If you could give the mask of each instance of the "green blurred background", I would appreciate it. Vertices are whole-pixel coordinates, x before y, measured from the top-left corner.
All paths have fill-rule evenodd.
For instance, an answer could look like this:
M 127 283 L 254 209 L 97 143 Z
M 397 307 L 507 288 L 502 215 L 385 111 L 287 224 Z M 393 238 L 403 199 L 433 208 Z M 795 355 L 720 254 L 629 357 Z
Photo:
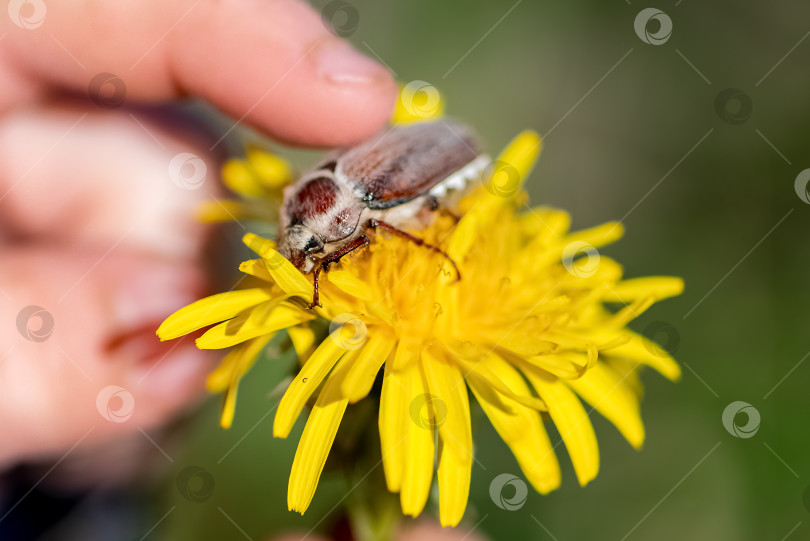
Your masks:
M 633 327 L 641 331 L 657 320 L 668 325 L 658 337 L 684 366 L 683 380 L 674 385 L 650 370 L 643 375 L 646 391 L 643 408 L 648 437 L 642 452 L 634 451 L 611 425 L 593 413 L 602 456 L 600 476 L 587 487 L 579 487 L 562 446 L 558 448 L 563 467 L 563 486 L 547 497 L 531 492 L 523 508 L 503 511 L 489 498 L 490 481 L 503 472 L 522 476 L 516 462 L 480 411 L 474 413 L 476 454 L 470 502 L 463 525 L 490 539 L 614 540 L 749 540 L 810 539 L 810 432 L 807 384 L 810 374 L 808 323 L 810 255 L 806 246 L 810 208 L 794 191 L 794 178 L 810 165 L 810 4 L 795 2 L 758 3 L 673 1 L 639 5 L 635 0 L 547 2 L 419 1 L 382 3 L 355 0 L 337 16 L 358 49 L 383 60 L 402 82 L 422 79 L 443 91 L 448 113 L 474 125 L 494 152 L 524 127 L 545 135 L 544 153 L 528 184 L 533 203 L 557 206 L 572 212 L 574 229 L 623 218 L 628 231 L 623 241 L 602 251 L 623 263 L 628 277 L 671 273 L 686 278 L 686 294 L 650 309 Z M 328 532 L 339 513 L 334 507 L 347 488 L 339 474 L 326 474 L 305 517 L 286 511 L 286 481 L 302 422 L 286 442 L 271 437 L 274 388 L 292 363 L 288 355 L 285 362 L 265 360 L 244 381 L 234 425 L 228 432 L 218 429 L 219 398 L 214 398 L 184 427 L 174 469 L 152 510 L 156 520 L 172 509 L 159 526 L 166 539 L 260 539 L 286 531 Z M 758 432 L 751 438 L 737 438 L 724 428 L 720 415 L 734 400 L 750 403 L 762 416 Z M 649 5 L 661 9 L 672 22 L 671 38 L 659 45 L 646 44 L 633 29 L 635 16 Z M 178 491 L 177 473 L 190 466 L 202 467 L 215 485 L 197 502 Z M 316 158 L 311 152 L 284 152 L 303 168 Z M 717 99 L 727 87 L 740 90 L 731 100 Z M 650 20 L 646 30 L 655 34 L 659 23 Z

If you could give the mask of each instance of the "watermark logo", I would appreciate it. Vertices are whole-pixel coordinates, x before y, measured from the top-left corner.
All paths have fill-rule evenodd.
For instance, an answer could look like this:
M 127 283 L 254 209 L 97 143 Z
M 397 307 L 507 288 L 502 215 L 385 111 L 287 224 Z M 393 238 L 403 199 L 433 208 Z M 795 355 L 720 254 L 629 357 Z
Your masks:
M 810 204 L 810 190 L 808 190 L 808 184 L 810 184 L 810 167 L 800 172 L 797 176 L 794 182 L 794 188 L 797 195 L 805 204 Z
M 418 80 L 410 82 L 402 88 L 400 99 L 402 105 L 406 111 L 415 116 L 421 118 L 428 118 L 436 114 L 439 109 L 441 100 L 441 96 L 438 90 L 432 85 L 424 81 Z
M 447 418 L 448 410 L 446 403 L 437 396 L 430 394 L 421 394 L 412 399 L 409 409 L 411 418 L 413 422 L 422 428 L 429 429 L 437 428 L 444 424 Z
M 207 501 L 213 493 L 215 486 L 215 481 L 213 475 L 206 470 L 198 466 L 187 466 L 180 471 L 176 479 L 176 487 L 181 496 L 192 503 L 201 503 Z
M 482 172 L 482 177 L 484 188 L 490 193 L 498 197 L 508 198 L 514 196 L 519 190 L 521 186 L 521 178 L 520 174 L 514 166 L 507 162 L 496 160 L 487 165 Z
M 741 90 L 733 88 L 727 88 L 719 93 L 715 99 L 715 110 L 719 118 L 724 122 L 731 125 L 743 125 L 751 116 L 753 108 L 753 103 L 750 97 L 746 93 Z
M 124 388 L 116 385 L 109 385 L 100 391 L 97 396 L 96 404 L 99 414 L 108 421 L 116 423 L 122 423 L 128 421 L 134 413 L 135 401 L 133 395 Z
M 722 415 L 722 421 L 725 428 L 730 434 L 736 437 L 745 439 L 753 437 L 757 432 L 759 428 L 761 419 L 759 411 L 752 405 L 743 401 L 734 401 L 725 408 Z M 744 422 L 740 424 L 740 417 L 742 417 Z
M 673 26 L 671 18 L 667 14 L 660 10 L 655 8 L 645 8 L 638 13 L 634 21 L 634 28 L 637 35 L 643 42 L 652 45 L 662 45 L 668 41 L 672 33 Z
M 501 509 L 509 511 L 516 511 L 523 507 L 528 497 L 528 489 L 527 485 L 521 478 L 509 473 L 503 473 L 494 478 L 490 485 L 489 491 L 492 502 Z
M 336 35 L 344 38 L 353 35 L 358 28 L 360 18 L 358 10 L 351 4 L 343 0 L 332 0 L 324 6 L 321 12 L 322 21 L 327 30 Z
M 181 188 L 188 190 L 195 190 L 200 188 L 203 184 L 206 178 L 207 172 L 207 167 L 204 161 L 196 155 L 192 153 L 179 153 L 172 158 L 169 165 L 169 175 L 172 182 Z
M 645 346 L 649 352 L 659 357 L 667 357 L 676 353 L 679 347 L 680 341 L 680 335 L 677 329 L 668 322 L 660 321 L 655 321 L 646 326 L 643 334 L 648 337 L 651 341 L 645 341 Z
M 39 306 L 33 305 L 29 305 L 22 309 L 18 314 L 16 320 L 16 325 L 19 333 L 28 340 L 34 342 L 43 342 L 49 338 L 52 334 L 54 329 L 54 318 L 48 311 Z
M 359 349 L 365 343 L 367 335 L 367 328 L 361 317 L 348 313 L 344 313 L 339 315 L 331 321 L 329 330 L 331 339 L 339 346 L 344 349 L 351 350 Z
M 8 13 L 11 20 L 18 27 L 28 30 L 37 29 L 44 23 L 47 11 L 46 5 L 43 0 L 11 0 L 8 5 Z
M 592 276 L 597 272 L 600 261 L 600 257 L 599 253 L 595 247 L 588 243 L 583 241 L 575 241 L 568 244 L 564 249 L 562 255 L 562 264 L 569 273 L 580 278 L 586 278 Z
M 96 74 L 91 80 L 88 87 L 88 94 L 91 100 L 99 107 L 110 110 L 115 109 L 123 105 L 127 91 L 126 85 L 122 79 L 116 75 L 108 72 Z
M 273 250 L 271 253 L 263 257 L 265 264 L 269 270 L 278 270 L 284 265 L 287 260 L 282 254 L 277 251 Z

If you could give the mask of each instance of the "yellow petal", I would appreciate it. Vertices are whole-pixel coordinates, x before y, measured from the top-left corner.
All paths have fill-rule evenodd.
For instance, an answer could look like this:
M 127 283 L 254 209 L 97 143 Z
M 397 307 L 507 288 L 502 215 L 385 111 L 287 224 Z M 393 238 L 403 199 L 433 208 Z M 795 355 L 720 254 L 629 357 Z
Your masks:
M 570 216 L 567 212 L 549 207 L 540 206 L 534 207 L 522 217 L 524 222 L 522 225 L 525 229 L 528 223 L 533 223 L 534 237 L 541 239 L 543 244 L 547 244 L 566 234 L 569 230 L 571 220 Z
M 244 273 L 268 282 L 273 282 L 272 276 L 271 276 L 263 259 L 259 258 L 260 259 L 253 259 L 242 262 L 239 266 L 239 270 Z
M 569 386 L 575 390 L 579 395 L 616 426 L 632 446 L 640 448 L 644 440 L 644 429 L 640 414 L 638 397 L 630 386 L 605 362 L 599 362 L 580 379 L 568 382 Z
M 457 262 L 463 261 L 475 244 L 478 231 L 479 224 L 475 214 L 467 214 L 462 217 L 452 232 L 449 244 L 448 243 L 447 253 L 451 259 Z
M 265 195 L 265 191 L 262 185 L 258 183 L 248 164 L 241 160 L 235 159 L 230 159 L 222 166 L 222 179 L 226 186 L 235 192 L 245 197 L 259 198 Z
M 196 340 L 197 347 L 201 349 L 220 349 L 230 347 L 249 339 L 268 334 L 308 321 L 314 318 L 313 314 L 289 305 L 281 303 L 277 299 L 258 306 L 248 313 L 236 317 L 211 328 Z
M 407 423 L 406 457 L 400 496 L 403 514 L 416 517 L 421 513 L 427 501 L 433 476 L 435 452 L 434 439 L 435 412 L 421 368 L 417 365 L 410 367 L 405 375 L 410 381 L 410 392 L 406 405 L 409 415 Z
M 261 256 L 270 251 L 275 249 L 276 245 L 275 241 L 261 237 L 252 233 L 246 233 L 242 239 L 243 243 L 249 248 Z
M 315 333 L 309 325 L 302 324 L 297 326 L 291 327 L 287 329 L 291 341 L 298 357 L 300 363 L 303 365 L 315 349 Z
M 262 347 L 274 336 L 270 335 L 266 337 L 262 337 L 246 342 L 235 347 L 226 354 L 220 363 L 206 378 L 206 388 L 209 393 L 219 393 L 225 391 L 231 383 L 234 374 L 239 372 L 240 365 L 239 364 L 247 350 L 257 343 L 263 342 Z M 260 348 L 253 352 L 254 357 L 262 350 Z
M 506 163 L 513 167 L 520 177 L 520 186 L 522 186 L 532 169 L 542 148 L 542 142 L 540 137 L 535 131 L 527 130 L 522 132 L 511 141 L 498 157 L 496 161 Z
M 684 283 L 681 278 L 673 277 L 656 276 L 631 279 L 618 282 L 609 289 L 603 297 L 603 300 L 607 302 L 616 302 L 627 303 L 642 298 L 650 297 L 659 300 L 682 294 L 684 287 Z
M 535 389 L 548 405 L 551 418 L 557 427 L 569 453 L 579 482 L 583 486 L 596 477 L 599 469 L 599 456 L 597 443 L 593 428 L 587 413 L 578 397 L 566 384 L 534 367 L 526 365 L 523 371 Z
M 439 489 L 439 504 L 440 522 L 443 527 L 454 527 L 461 521 L 467 506 L 471 481 L 472 457 L 460 458 L 454 453 L 448 451 L 444 440 L 440 440 L 440 447 L 437 473 Z
M 288 294 L 301 296 L 306 299 L 312 297 L 313 291 L 313 284 L 288 260 L 275 249 L 276 243 L 271 240 L 260 237 L 249 232 L 243 238 L 243 242 L 250 248 L 256 252 L 265 260 L 267 269 L 275 282 Z
M 456 366 L 425 351 L 422 354 L 424 373 L 427 379 L 430 394 L 437 396 L 431 403 L 433 407 L 434 423 L 438 429 L 441 442 L 438 472 L 440 503 L 440 518 L 443 526 L 455 526 L 462 519 L 467 503 L 473 459 L 473 446 L 470 422 L 470 412 L 466 386 L 462 375 Z
M 345 349 L 339 345 L 339 340 L 327 338 L 319 346 L 306 362 L 300 372 L 290 384 L 280 402 L 275 416 L 273 429 L 274 437 L 286 438 L 291 430 L 307 401 L 342 355 L 346 353 Z
M 467 381 L 485 412 L 495 428 L 509 446 L 530 483 L 541 493 L 545 494 L 559 487 L 561 479 L 560 467 L 539 413 L 536 410 L 495 391 L 487 381 L 468 379 Z M 522 374 L 511 364 L 497 356 L 493 356 L 488 362 L 492 365 L 492 369 L 507 386 L 522 396 L 530 395 L 531 391 Z
M 563 353 L 561 354 L 555 354 L 539 355 L 525 358 L 526 362 L 543 369 L 552 374 L 560 378 L 568 380 L 575 380 L 581 377 L 585 374 L 589 364 L 587 355 L 579 353 Z
M 372 299 L 371 291 L 369 284 L 359 279 L 351 272 L 343 270 L 333 270 L 326 274 L 328 282 L 350 295 L 364 301 L 368 301 Z
M 650 366 L 669 379 L 676 382 L 681 376 L 681 370 L 679 366 L 669 353 L 660 346 L 651 340 L 637 333 L 627 330 L 630 340 L 615 347 L 609 350 L 610 357 L 617 357 L 627 359 Z
M 256 176 L 256 180 L 263 186 L 272 190 L 277 191 L 289 184 L 292 178 L 292 171 L 289 162 L 280 157 L 254 146 L 249 146 L 246 152 L 246 156 L 249 164 Z
M 220 417 L 220 424 L 223 429 L 227 429 L 231 427 L 234 418 L 238 388 L 240 382 L 243 376 L 248 372 L 255 362 L 263 348 L 273 338 L 273 334 L 254 339 L 233 350 L 230 354 L 235 354 L 236 356 L 223 399 L 223 405 Z
M 641 298 L 634 301 L 617 312 L 609 321 L 604 323 L 605 326 L 618 329 L 623 328 L 631 321 L 635 319 L 645 312 L 656 300 L 650 296 L 645 298 Z
M 180 309 L 168 317 L 160 326 L 157 332 L 158 337 L 163 341 L 176 338 L 215 323 L 232 318 L 244 310 L 257 305 L 271 298 L 275 295 L 270 288 L 253 288 L 216 294 L 197 301 Z
M 318 482 L 348 403 L 342 396 L 340 390 L 341 384 L 352 361 L 344 356 L 328 379 L 320 393 L 306 424 L 297 448 L 290 475 L 288 487 L 288 509 L 304 514 L 314 495 Z
M 385 362 L 394 346 L 394 342 L 384 335 L 378 332 L 370 332 L 368 342 L 364 344 L 360 353 L 344 379 L 341 391 L 343 396 L 347 398 L 350 403 L 354 403 L 365 397 L 370 391 L 381 367 Z
M 429 393 L 437 397 L 434 403 L 435 424 L 441 437 L 449 451 L 455 453 L 460 459 L 472 461 L 472 436 L 470 426 L 470 413 L 466 385 L 463 377 L 457 366 L 435 356 L 430 351 L 422 351 L 422 358 L 423 369 L 428 383 Z
M 496 361 L 500 359 L 494 352 L 490 352 L 485 359 L 477 361 L 470 361 L 457 354 L 456 350 L 452 352 L 464 372 L 464 376 L 467 381 L 480 380 L 493 388 L 499 393 L 531 408 L 540 411 L 547 411 L 548 407 L 542 399 L 523 393 L 518 389 L 511 388 L 500 379 L 501 372 L 496 367 Z M 497 366 L 502 366 L 506 364 L 498 362 Z
M 623 236 L 624 232 L 624 225 L 620 222 L 609 222 L 587 229 L 572 233 L 560 239 L 562 245 L 567 246 L 576 242 L 583 242 L 597 248 L 615 242 Z
M 396 356 L 393 360 L 389 360 L 385 367 L 381 394 L 378 427 L 380 435 L 382 459 L 388 491 L 399 492 L 401 488 L 407 453 L 407 444 L 409 425 L 409 405 L 411 394 L 411 378 L 409 372 L 403 368 L 402 363 L 397 361 Z
M 547 339 L 545 335 L 538 333 L 536 326 L 531 325 L 526 321 L 522 329 L 520 324 L 510 329 L 493 329 L 495 332 L 488 337 L 497 341 L 500 349 L 508 350 L 521 356 L 532 356 L 552 353 L 555 349 L 554 344 Z
M 528 480 L 539 493 L 545 494 L 559 487 L 561 480 L 561 470 L 549 438 L 538 412 L 496 392 L 482 380 L 468 380 L 470 387 L 479 403 L 495 429 L 511 450 Z M 517 387 L 526 385 L 516 370 L 517 377 L 510 383 Z

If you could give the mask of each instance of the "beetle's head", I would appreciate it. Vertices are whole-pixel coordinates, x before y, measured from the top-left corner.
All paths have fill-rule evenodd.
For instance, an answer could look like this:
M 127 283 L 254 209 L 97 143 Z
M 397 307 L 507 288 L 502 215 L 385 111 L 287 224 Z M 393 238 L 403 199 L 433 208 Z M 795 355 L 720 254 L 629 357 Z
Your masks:
M 324 243 L 322 238 L 305 225 L 299 223 L 287 227 L 280 237 L 278 245 L 278 251 L 303 273 L 307 273 L 312 270 L 317 260 L 324 255 Z

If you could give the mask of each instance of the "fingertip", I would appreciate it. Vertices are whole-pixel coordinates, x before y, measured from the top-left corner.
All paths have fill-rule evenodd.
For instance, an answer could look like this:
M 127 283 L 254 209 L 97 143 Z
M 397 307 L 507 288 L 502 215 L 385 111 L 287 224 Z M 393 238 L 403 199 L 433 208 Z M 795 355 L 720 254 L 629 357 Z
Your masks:
M 318 147 L 329 147 L 345 145 L 367 138 L 382 128 L 391 118 L 398 90 L 396 83 L 390 73 L 380 65 L 356 51 L 347 44 L 330 40 L 315 45 L 309 67 L 310 73 L 304 72 L 279 83 L 278 102 L 270 101 L 266 107 L 257 108 L 255 117 L 251 120 L 256 126 L 270 133 L 275 138 L 289 143 Z
M 380 129 L 390 118 L 397 95 L 397 85 L 387 69 L 328 31 L 321 17 L 309 6 L 297 0 L 277 0 L 269 3 L 247 2 L 238 9 L 212 9 L 199 14 L 200 20 L 188 25 L 174 53 L 173 69 L 183 87 L 210 100 L 236 119 L 287 143 L 318 147 L 344 145 L 365 138 Z M 204 24 L 210 18 L 219 21 L 215 26 Z

